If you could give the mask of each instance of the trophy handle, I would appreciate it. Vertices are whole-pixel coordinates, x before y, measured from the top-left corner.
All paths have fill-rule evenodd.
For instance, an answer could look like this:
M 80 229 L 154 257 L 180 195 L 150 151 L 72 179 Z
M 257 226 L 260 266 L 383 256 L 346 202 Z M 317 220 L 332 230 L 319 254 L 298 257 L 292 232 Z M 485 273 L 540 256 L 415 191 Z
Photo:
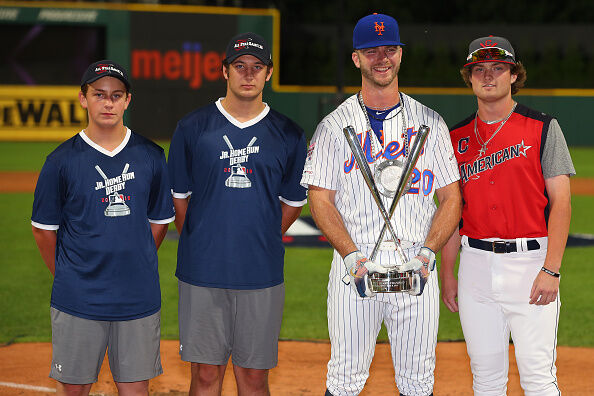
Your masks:
M 384 226 L 382 230 L 382 235 L 376 244 L 378 248 L 387 227 L 397 247 L 396 249 L 404 263 L 406 261 L 403 255 L 397 235 L 390 221 L 390 218 L 384 206 L 378 189 L 373 178 L 371 170 L 363 152 L 355 131 L 352 126 L 347 126 L 342 130 L 350 147 L 355 160 L 378 208 L 384 220 Z M 377 252 L 375 248 L 374 250 L 375 254 L 372 253 L 371 262 L 375 259 Z
M 417 133 L 417 135 L 410 150 L 410 154 L 405 161 L 403 169 L 403 174 L 401 178 L 389 210 L 389 220 L 392 217 L 398 202 L 402 196 L 407 191 L 405 191 L 422 150 L 427 139 L 430 129 L 427 125 L 421 125 Z M 386 230 L 386 225 L 391 223 L 387 220 L 382 229 L 378 240 L 377 240 L 371 255 L 370 260 L 373 261 L 377 255 L 382 240 L 383 240 Z M 409 260 L 404 259 L 403 264 Z M 401 254 L 401 259 L 403 255 Z

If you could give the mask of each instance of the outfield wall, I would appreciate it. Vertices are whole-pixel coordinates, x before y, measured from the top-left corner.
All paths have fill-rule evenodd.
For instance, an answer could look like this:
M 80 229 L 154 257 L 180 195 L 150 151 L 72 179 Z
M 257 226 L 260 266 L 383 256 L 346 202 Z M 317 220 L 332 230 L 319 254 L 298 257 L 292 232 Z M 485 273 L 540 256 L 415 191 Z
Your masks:
M 257 32 L 272 42 L 275 70 L 272 81 L 265 90 L 265 99 L 271 106 L 295 119 L 311 137 L 318 121 L 346 97 L 356 91 L 357 87 L 346 87 L 343 94 L 338 94 L 333 86 L 289 86 L 279 84 L 280 66 L 280 15 L 275 9 L 249 9 L 197 6 L 39 2 L 14 2 L 0 1 L 0 140 L 64 140 L 86 126 L 86 115 L 77 105 L 78 80 L 88 64 L 103 57 L 116 60 L 131 71 L 133 99 L 125 120 L 126 124 L 136 131 L 154 139 L 169 139 L 174 130 L 177 120 L 197 107 L 210 103 L 225 93 L 225 83 L 220 72 L 220 65 L 228 39 L 239 32 L 252 31 Z M 540 90 L 526 88 L 515 98 L 520 102 L 558 117 L 569 144 L 594 146 L 594 135 L 586 124 L 587 115 L 594 107 L 594 90 L 576 89 Z M 437 110 L 450 127 L 476 110 L 475 100 L 468 88 L 408 88 L 403 80 L 401 90 Z
M 569 145 L 578 146 L 594 146 L 594 129 L 589 124 L 588 114 L 594 110 L 594 90 L 559 90 L 562 92 L 550 92 L 550 90 L 527 90 L 526 94 L 521 93 L 514 97 L 517 101 L 528 106 L 557 117 L 562 128 Z M 332 110 L 345 95 L 310 93 L 284 93 L 272 92 L 268 95 L 277 109 L 294 118 L 306 129 L 307 135 L 311 136 L 319 119 Z M 470 89 L 460 89 L 418 88 L 402 87 L 402 91 L 410 95 L 424 104 L 438 111 L 450 127 L 462 120 L 476 111 L 476 100 Z

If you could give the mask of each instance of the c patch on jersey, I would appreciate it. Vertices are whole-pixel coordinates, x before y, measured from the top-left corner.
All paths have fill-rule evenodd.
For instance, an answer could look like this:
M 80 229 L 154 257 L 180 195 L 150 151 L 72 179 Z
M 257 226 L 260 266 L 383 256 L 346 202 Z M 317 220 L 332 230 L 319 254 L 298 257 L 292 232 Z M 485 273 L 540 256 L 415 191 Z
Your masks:
M 459 154 L 463 154 L 468 150 L 469 142 L 469 137 L 464 137 L 466 138 L 461 138 L 458 142 L 457 146 L 457 150 Z

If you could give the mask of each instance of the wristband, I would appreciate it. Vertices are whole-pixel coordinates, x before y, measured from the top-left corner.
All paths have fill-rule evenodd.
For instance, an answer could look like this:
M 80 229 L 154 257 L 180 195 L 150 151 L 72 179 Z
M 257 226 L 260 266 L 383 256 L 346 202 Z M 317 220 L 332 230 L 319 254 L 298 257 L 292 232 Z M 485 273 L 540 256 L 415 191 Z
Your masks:
M 425 246 L 420 249 L 418 256 L 422 258 L 424 263 L 428 268 L 429 272 L 433 270 L 435 266 L 435 253 L 429 248 Z
M 541 270 L 542 271 L 554 277 L 558 278 L 560 277 L 560 273 L 557 273 L 550 270 L 544 267 L 542 267 Z

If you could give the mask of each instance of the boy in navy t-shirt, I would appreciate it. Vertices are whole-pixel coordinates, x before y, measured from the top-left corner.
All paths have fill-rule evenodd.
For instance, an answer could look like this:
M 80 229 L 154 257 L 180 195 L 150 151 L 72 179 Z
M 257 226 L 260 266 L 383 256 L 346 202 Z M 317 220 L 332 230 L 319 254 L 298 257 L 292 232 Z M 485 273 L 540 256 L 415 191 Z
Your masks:
M 182 360 L 192 362 L 192 381 L 189 394 L 220 394 L 227 361 L 231 355 L 239 394 L 268 394 L 268 370 L 276 366 L 279 336 L 284 300 L 284 251 L 282 235 L 296 219 L 306 201 L 306 190 L 299 184 L 306 155 L 305 134 L 293 121 L 273 110 L 262 99 L 262 91 L 272 72 L 270 48 L 263 38 L 253 33 L 245 33 L 235 37 L 229 42 L 223 64 L 223 75 L 227 82 L 226 96 L 189 114 L 179 121 L 170 147 L 168 163 L 177 217 L 176 223 L 180 236 L 176 276 L 179 280 L 179 308 L 180 352 Z
M 104 60 L 90 65 L 82 79 L 79 100 L 83 108 L 88 109 L 88 127 L 63 143 L 47 157 L 36 186 L 32 218 L 32 230 L 42 257 L 54 278 L 51 300 L 51 312 L 53 353 L 50 377 L 57 379 L 57 394 L 88 394 L 98 375 L 107 347 L 112 374 L 120 394 L 148 394 L 148 380 L 162 373 L 159 350 L 161 297 L 159 284 L 157 250 L 175 216 L 163 149 L 149 140 L 130 131 L 123 123 L 123 115 L 131 100 L 130 86 L 126 71 L 115 62 Z

